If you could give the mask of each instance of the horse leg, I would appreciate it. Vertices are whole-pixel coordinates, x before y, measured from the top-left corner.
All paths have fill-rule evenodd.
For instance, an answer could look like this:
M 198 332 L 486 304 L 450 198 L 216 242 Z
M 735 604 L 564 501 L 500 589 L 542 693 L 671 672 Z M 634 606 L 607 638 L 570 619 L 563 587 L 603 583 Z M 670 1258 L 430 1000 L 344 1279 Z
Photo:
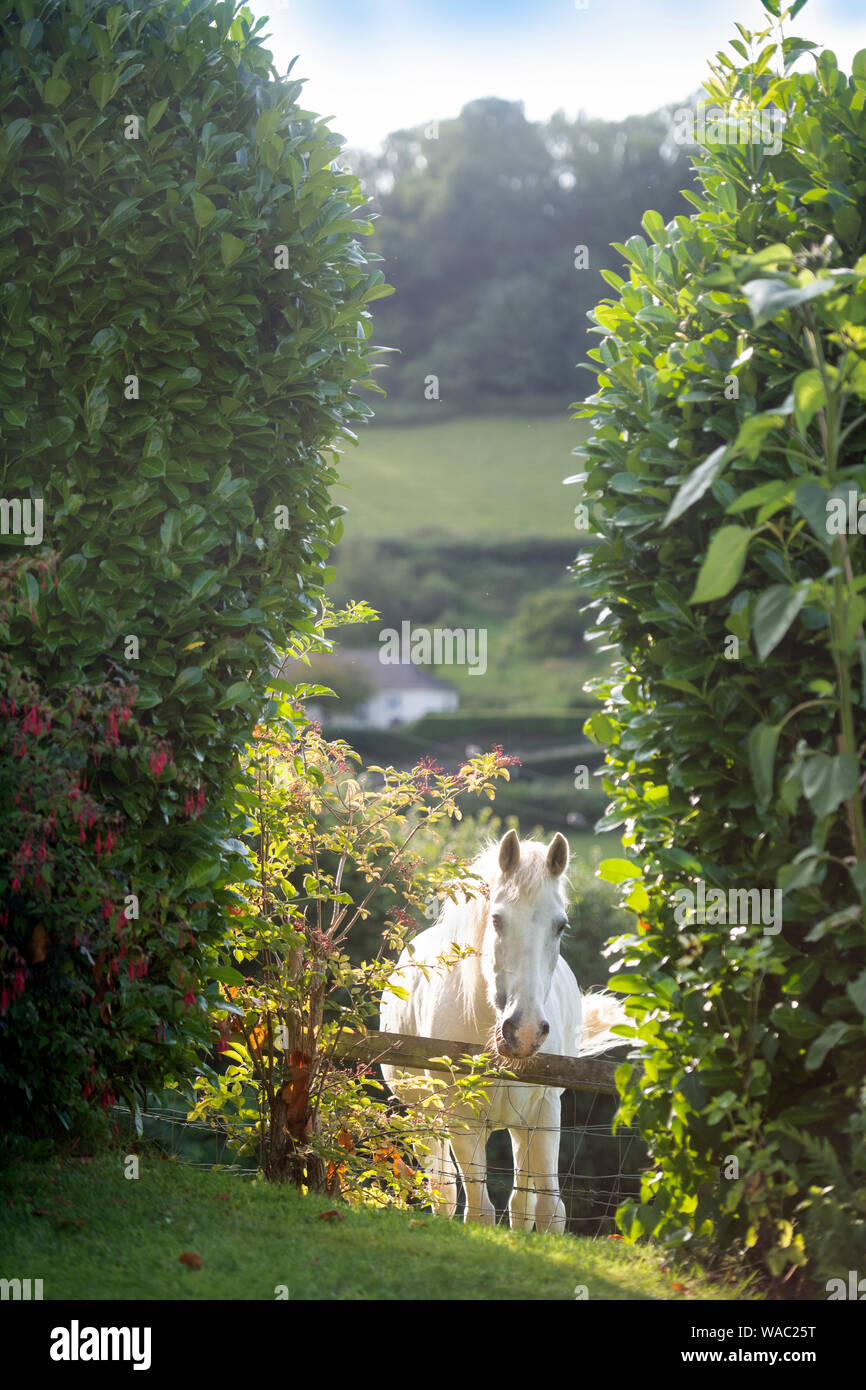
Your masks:
M 487 1191 L 486 1126 L 475 1125 L 465 1129 L 456 1129 L 451 1138 L 451 1144 L 466 1196 L 466 1208 L 464 1218 L 466 1222 L 478 1222 L 495 1225 L 495 1209 Z
M 433 1140 L 430 1151 L 424 1162 L 424 1167 L 430 1181 L 431 1191 L 440 1195 L 432 1197 L 434 1213 L 450 1218 L 454 1216 L 457 1203 L 457 1190 L 456 1173 L 448 1141 L 437 1141 Z
M 532 1173 L 536 1193 L 535 1224 L 537 1230 L 560 1234 L 565 1231 L 566 1215 L 565 1206 L 561 1199 L 558 1168 L 560 1140 L 560 1100 L 557 1094 L 553 1101 L 543 1105 L 539 1119 L 539 1128 L 532 1132 L 530 1143 L 531 1158 L 527 1166 Z
M 535 1218 L 536 1196 L 532 1174 L 533 1170 L 531 1158 L 533 1131 L 520 1128 L 511 1128 L 510 1133 L 513 1153 L 514 1183 L 508 1206 L 509 1216 L 509 1223 L 512 1228 L 532 1230 Z

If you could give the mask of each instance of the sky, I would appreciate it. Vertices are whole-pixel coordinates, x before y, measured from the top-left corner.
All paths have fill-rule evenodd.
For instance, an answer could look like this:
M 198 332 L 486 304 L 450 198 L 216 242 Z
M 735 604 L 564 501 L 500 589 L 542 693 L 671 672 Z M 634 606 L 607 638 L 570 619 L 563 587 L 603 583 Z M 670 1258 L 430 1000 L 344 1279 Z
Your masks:
M 280 73 L 299 55 L 293 74 L 307 79 L 302 100 L 307 108 L 327 117 L 349 145 L 375 151 L 390 131 L 457 115 L 465 102 L 489 95 L 524 103 L 528 119 L 544 119 L 560 108 L 572 118 L 581 110 L 606 120 L 644 114 L 667 104 L 678 104 L 699 88 L 707 73 L 707 60 L 737 35 L 733 21 L 758 31 L 768 22 L 759 0 L 246 0 L 255 16 L 269 15 L 269 45 Z M 866 46 L 866 0 L 811 0 L 785 31 L 830 47 L 848 71 L 853 53 Z

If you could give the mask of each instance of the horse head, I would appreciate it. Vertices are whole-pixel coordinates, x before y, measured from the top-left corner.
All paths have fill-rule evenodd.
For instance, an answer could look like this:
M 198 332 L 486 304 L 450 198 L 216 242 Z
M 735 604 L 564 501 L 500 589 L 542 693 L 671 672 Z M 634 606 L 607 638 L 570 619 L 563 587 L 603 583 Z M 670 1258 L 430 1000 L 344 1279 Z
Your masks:
M 559 956 L 561 935 L 568 925 L 564 876 L 569 856 L 567 840 L 558 832 L 548 847 L 533 841 L 521 842 L 513 828 L 500 840 L 495 866 L 489 882 L 489 908 L 481 952 L 481 968 L 495 1017 L 494 1041 L 499 1054 L 512 1058 L 529 1058 L 540 1048 L 551 1029 L 544 1011 Z

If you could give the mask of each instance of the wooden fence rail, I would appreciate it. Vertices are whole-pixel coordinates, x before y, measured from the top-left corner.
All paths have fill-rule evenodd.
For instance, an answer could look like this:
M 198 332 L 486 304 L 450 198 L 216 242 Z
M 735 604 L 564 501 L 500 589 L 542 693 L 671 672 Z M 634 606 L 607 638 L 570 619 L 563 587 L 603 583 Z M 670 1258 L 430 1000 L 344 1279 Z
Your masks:
M 448 1073 L 451 1069 L 443 1058 L 453 1059 L 454 1071 L 467 1070 L 468 1066 L 456 1059 L 477 1056 L 485 1051 L 484 1045 L 451 1040 L 424 1038 L 401 1034 L 369 1031 L 365 1033 L 342 1033 L 334 1050 L 337 1057 L 356 1060 L 366 1064 L 382 1062 L 410 1070 L 425 1070 Z M 512 1063 L 518 1081 L 572 1090 L 617 1095 L 614 1079 L 617 1062 L 601 1057 L 573 1057 L 539 1052 L 532 1058 Z

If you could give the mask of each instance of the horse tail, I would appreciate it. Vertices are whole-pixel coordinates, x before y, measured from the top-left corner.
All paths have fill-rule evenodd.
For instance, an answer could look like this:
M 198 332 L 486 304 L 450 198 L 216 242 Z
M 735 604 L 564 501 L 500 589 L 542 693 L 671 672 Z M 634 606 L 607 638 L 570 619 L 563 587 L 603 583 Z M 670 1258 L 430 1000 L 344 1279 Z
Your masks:
M 592 1055 L 625 1043 L 627 1039 L 610 1031 L 614 1026 L 629 1023 L 622 1001 L 608 991 L 596 991 L 582 995 L 583 1017 L 578 1036 L 578 1055 Z

